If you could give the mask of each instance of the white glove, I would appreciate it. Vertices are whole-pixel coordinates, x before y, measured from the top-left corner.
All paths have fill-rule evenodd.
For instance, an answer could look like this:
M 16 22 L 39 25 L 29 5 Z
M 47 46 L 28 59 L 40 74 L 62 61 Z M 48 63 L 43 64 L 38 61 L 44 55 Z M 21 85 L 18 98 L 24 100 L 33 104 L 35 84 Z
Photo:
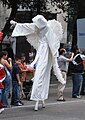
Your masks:
M 11 19 L 10 24 L 11 24 L 15 26 L 17 23 L 18 22 L 16 22 L 12 20 Z
M 58 80 L 61 84 L 65 85 L 66 83 L 66 81 L 62 80 L 63 81 L 59 80 Z
M 34 62 L 32 62 L 29 66 L 33 68 L 34 68 Z

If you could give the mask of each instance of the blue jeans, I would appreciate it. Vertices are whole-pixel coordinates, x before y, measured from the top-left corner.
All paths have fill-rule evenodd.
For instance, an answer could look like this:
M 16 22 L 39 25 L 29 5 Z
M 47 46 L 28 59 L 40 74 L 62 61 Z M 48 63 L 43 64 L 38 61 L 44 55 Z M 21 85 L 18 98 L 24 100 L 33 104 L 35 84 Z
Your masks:
M 85 71 L 84 71 L 82 84 L 81 90 L 81 94 L 85 93 Z
M 74 74 L 72 74 L 72 78 L 73 86 L 72 97 L 75 97 L 80 95 L 80 89 L 82 81 L 82 74 L 77 73 L 79 74 L 76 73 Z
M 20 86 L 19 86 L 17 81 L 13 81 L 12 84 L 12 93 L 11 104 L 12 104 L 16 105 L 20 100 Z
M 9 106 L 8 98 L 9 96 L 11 85 L 11 81 L 10 76 L 7 75 L 4 81 L 3 82 L 4 88 L 2 92 L 2 101 L 3 105 L 7 107 L 8 106 Z
M 0 103 L 2 100 L 2 89 L 0 89 Z

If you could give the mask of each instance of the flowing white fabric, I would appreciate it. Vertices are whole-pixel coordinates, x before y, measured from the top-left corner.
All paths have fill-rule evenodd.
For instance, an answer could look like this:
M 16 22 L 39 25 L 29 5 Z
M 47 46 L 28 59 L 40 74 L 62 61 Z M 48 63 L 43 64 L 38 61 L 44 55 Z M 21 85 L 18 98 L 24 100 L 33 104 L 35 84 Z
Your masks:
M 61 23 L 55 22 L 57 25 L 55 26 L 60 27 L 55 30 L 60 30 L 60 34 L 59 31 L 54 32 L 54 30 L 52 24 L 55 25 L 53 21 L 56 21 L 54 20 L 53 19 L 51 23 L 49 20 L 49 22 L 42 16 L 41 15 L 37 15 L 32 19 L 33 21 L 33 23 L 25 23 L 23 24 L 17 23 L 13 31 L 12 36 L 27 36 L 28 40 L 29 42 L 29 38 L 28 37 L 31 36 L 30 42 L 31 44 L 31 40 L 36 41 L 35 39 L 33 40 L 32 36 L 39 36 L 34 38 L 36 38 L 38 42 L 37 41 L 38 46 L 37 53 L 35 59 L 31 65 L 33 67 L 35 63 L 36 65 L 36 70 L 35 72 L 33 85 L 32 89 L 31 98 L 29 99 L 37 101 L 40 100 L 44 100 L 48 98 L 49 87 L 50 79 L 50 73 L 52 65 L 54 67 L 55 75 L 57 76 L 58 80 L 59 81 L 63 84 L 65 84 L 66 83 L 63 78 L 59 68 L 58 65 L 57 61 L 58 51 L 60 45 L 60 41 L 62 37 L 62 28 L 60 24 Z M 36 29 L 37 27 L 37 31 Z M 33 42 L 32 43 L 33 45 Z

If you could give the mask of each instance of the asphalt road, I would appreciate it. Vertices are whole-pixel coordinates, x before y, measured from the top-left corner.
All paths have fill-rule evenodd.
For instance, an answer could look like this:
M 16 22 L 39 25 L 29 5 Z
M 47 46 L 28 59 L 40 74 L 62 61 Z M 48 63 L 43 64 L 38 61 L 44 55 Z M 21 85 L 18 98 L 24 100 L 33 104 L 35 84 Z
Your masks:
M 66 101 L 64 102 L 57 102 L 57 84 L 53 84 L 50 86 L 49 97 L 47 101 L 46 99 L 46 108 L 42 108 L 41 106 L 41 102 L 39 105 L 39 109 L 38 111 L 34 111 L 34 107 L 35 103 L 32 101 L 23 100 L 24 104 L 23 106 L 19 107 L 13 107 L 5 109 L 5 111 L 1 114 L 0 115 L 0 120 L 85 120 L 85 96 L 82 96 L 81 99 L 71 98 L 72 85 L 71 81 L 67 81 L 67 84 L 64 94 Z

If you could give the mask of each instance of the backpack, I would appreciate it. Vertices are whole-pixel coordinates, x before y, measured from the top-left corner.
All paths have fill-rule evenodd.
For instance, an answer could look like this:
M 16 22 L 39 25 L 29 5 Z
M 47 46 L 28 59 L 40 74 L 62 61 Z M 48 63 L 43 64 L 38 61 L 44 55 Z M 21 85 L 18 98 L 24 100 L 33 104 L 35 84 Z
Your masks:
M 82 73 L 84 71 L 84 67 L 82 58 L 81 58 L 80 54 L 76 54 L 78 55 L 75 55 L 71 63 L 71 68 L 70 68 L 72 73 Z

